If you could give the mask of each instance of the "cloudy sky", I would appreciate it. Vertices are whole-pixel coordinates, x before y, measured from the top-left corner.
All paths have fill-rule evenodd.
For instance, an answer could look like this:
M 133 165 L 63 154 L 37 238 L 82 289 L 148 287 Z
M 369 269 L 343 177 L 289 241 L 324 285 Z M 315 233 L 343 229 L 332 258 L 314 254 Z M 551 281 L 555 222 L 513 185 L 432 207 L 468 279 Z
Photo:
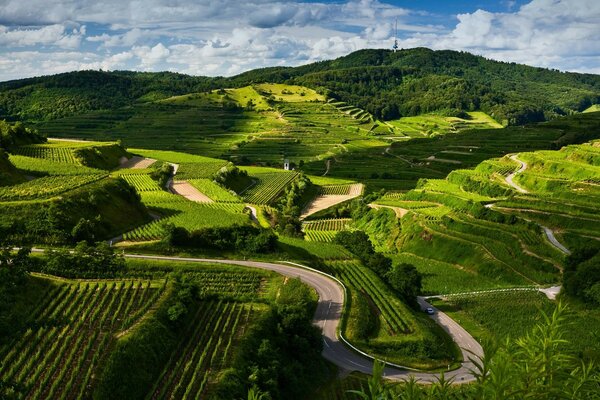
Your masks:
M 340 56 L 362 48 L 392 48 L 395 25 L 397 19 L 399 45 L 404 48 L 422 46 L 438 49 L 464 50 L 491 58 L 565 70 L 600 73 L 600 0 L 426 0 L 319 0 L 133 0 L 0 0 L 0 81 L 84 69 L 160 71 L 167 70 L 197 75 L 232 75 L 257 67 L 281 65 L 292 66 Z

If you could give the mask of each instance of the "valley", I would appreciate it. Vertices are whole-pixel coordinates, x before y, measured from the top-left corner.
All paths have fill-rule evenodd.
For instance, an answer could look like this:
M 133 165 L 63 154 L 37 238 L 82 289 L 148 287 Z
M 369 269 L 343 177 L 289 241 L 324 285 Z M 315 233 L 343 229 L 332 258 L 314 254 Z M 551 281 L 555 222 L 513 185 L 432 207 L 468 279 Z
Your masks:
M 380 66 L 356 67 L 347 59 L 289 70 L 285 80 L 275 71 L 202 81 L 186 76 L 170 90 L 144 93 L 111 107 L 104 106 L 115 94 L 104 93 L 99 107 L 93 102 L 73 110 L 35 111 L 17 97 L 20 85 L 53 98 L 59 75 L 43 83 L 19 81 L 0 95 L 0 109 L 5 117 L 24 116 L 24 123 L 1 121 L 0 184 L 0 226 L 3 274 L 15 280 L 0 307 L 0 397 L 13 399 L 142 398 L 240 399 L 254 390 L 269 394 L 269 399 L 316 398 L 327 400 L 352 398 L 346 390 L 360 390 L 377 370 L 400 392 L 419 382 L 473 399 L 485 384 L 479 368 L 493 368 L 509 349 L 564 320 L 552 314 L 564 311 L 569 321 L 563 349 L 598 375 L 594 366 L 600 359 L 600 300 L 597 262 L 600 254 L 600 117 L 597 106 L 569 108 L 563 98 L 539 120 L 528 112 L 510 114 L 514 93 L 505 95 L 512 103 L 491 104 L 491 92 L 466 88 L 439 72 L 409 72 L 406 59 L 419 53 L 418 49 L 395 57 L 383 51 Z M 565 74 L 562 85 L 575 85 L 570 102 L 595 91 L 599 82 Z M 381 84 L 381 97 L 359 84 L 366 73 Z M 123 85 L 138 85 L 134 79 L 115 72 L 110 78 Z M 536 70 L 532 85 L 547 87 L 546 72 Z M 495 73 L 495 90 L 509 84 L 503 73 Z M 517 100 L 535 103 L 542 95 L 522 94 Z M 474 106 L 446 102 L 455 93 Z M 89 86 L 96 85 L 96 72 L 88 71 Z M 388 80 L 398 74 L 400 83 L 394 90 Z M 475 87 L 483 81 L 468 69 Z M 557 299 L 544 292 L 561 287 Z M 592 394 L 595 380 L 581 384 Z M 353 57 L 375 57 L 368 50 Z M 413 93 L 428 99 L 427 108 Z M 86 85 L 79 95 L 91 96 Z M 509 71 L 519 66 L 496 65 Z

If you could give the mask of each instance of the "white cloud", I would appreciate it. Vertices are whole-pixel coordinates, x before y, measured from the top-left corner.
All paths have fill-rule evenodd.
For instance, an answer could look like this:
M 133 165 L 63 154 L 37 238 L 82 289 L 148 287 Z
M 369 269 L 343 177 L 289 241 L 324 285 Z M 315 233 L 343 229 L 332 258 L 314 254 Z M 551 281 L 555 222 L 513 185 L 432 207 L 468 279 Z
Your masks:
M 362 48 L 391 48 L 396 17 L 402 47 L 424 46 L 439 49 L 465 50 L 492 58 L 563 69 L 598 72 L 600 52 L 600 0 L 534 0 L 516 10 L 514 1 L 503 2 L 507 12 L 490 12 L 482 9 L 456 16 L 456 23 L 451 28 L 435 25 L 440 20 L 420 10 L 409 10 L 376 0 L 350 0 L 330 3 L 320 2 L 311 3 L 285 0 L 222 0 L 218 2 L 210 0 L 0 0 L 3 4 L 0 13 L 0 54 L 0 80 L 85 68 L 153 70 L 170 70 L 203 75 L 229 75 L 253 68 L 275 65 L 296 65 L 312 61 L 338 57 Z M 84 23 L 90 27 L 91 33 L 87 34 Z
M 55 24 L 37 28 L 13 29 L 0 25 L 0 45 L 8 47 L 23 47 L 39 45 L 52 45 L 64 48 L 74 48 L 78 47 L 82 37 L 85 35 L 85 26 L 78 27 L 73 28 L 71 32 L 67 32 L 67 26 L 60 24 Z
M 496 59 L 552 68 L 586 70 L 590 71 L 597 70 L 597 65 L 586 57 L 600 56 L 600 2 L 593 0 L 534 0 L 512 13 L 492 13 L 482 10 L 478 10 L 472 13 L 458 15 L 459 22 L 453 31 L 448 34 L 418 34 L 401 42 L 405 47 L 419 45 L 439 49 L 465 50 Z
M 140 67 L 143 69 L 149 69 L 157 64 L 161 63 L 168 57 L 170 53 L 169 49 L 165 47 L 162 43 L 158 43 L 158 44 L 152 47 L 146 46 L 139 46 L 133 47 L 132 51 L 133 55 L 134 55 L 140 59 Z

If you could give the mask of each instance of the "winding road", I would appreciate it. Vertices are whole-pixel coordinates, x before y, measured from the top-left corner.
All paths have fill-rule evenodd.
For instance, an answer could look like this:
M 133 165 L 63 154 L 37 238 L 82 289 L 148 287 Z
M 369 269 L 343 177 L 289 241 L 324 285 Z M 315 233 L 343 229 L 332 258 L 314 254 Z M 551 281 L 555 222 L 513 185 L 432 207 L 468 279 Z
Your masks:
M 286 264 L 254 261 L 193 258 L 148 255 L 124 254 L 127 258 L 208 263 L 230 264 L 273 271 L 288 277 L 299 278 L 305 283 L 314 288 L 320 298 L 314 317 L 314 324 L 322 330 L 324 344 L 323 357 L 343 369 L 349 371 L 357 371 L 370 374 L 373 368 L 373 358 L 352 347 L 338 332 L 345 299 L 345 288 L 341 282 L 335 278 L 322 272 L 298 264 L 290 263 Z M 435 321 L 445 330 L 461 349 L 464 361 L 460 368 L 446 373 L 445 377 L 454 379 L 456 383 L 464 383 L 473 381 L 471 370 L 474 366 L 468 359 L 475 356 L 481 358 L 483 354 L 483 350 L 479 343 L 463 328 L 444 313 L 436 310 L 435 314 L 430 317 Z M 413 376 L 423 382 L 436 382 L 439 374 L 413 371 L 402 367 L 388 364 L 384 372 L 386 378 L 394 380 L 406 380 Z M 424 299 L 419 297 L 419 303 L 422 308 L 433 307 Z
M 505 179 L 508 184 L 516 190 L 521 193 L 527 193 L 529 192 L 514 182 L 513 179 L 516 175 L 522 172 L 527 168 L 527 164 L 517 158 L 517 155 L 511 155 L 510 159 L 520 164 L 520 168 L 516 171 L 508 175 Z
M 368 374 L 372 374 L 374 358 L 354 347 L 339 334 L 339 327 L 345 299 L 346 289 L 340 281 L 330 275 L 303 265 L 289 262 L 285 264 L 258 261 L 213 259 L 151 255 L 145 255 L 122 253 L 127 258 L 138 259 L 235 265 L 272 271 L 291 278 L 299 278 L 317 292 L 319 299 L 313 322 L 317 326 L 322 330 L 324 346 L 322 353 L 323 357 L 342 369 L 348 371 L 358 371 Z M 475 367 L 469 358 L 482 358 L 484 353 L 482 347 L 466 330 L 444 313 L 436 309 L 427 302 L 425 298 L 419 297 L 418 302 L 422 309 L 433 307 L 436 313 L 429 316 L 444 329 L 461 349 L 463 361 L 460 368 L 445 373 L 445 378 L 454 379 L 454 383 L 464 383 L 471 382 L 475 379 L 470 371 Z M 439 377 L 438 373 L 421 372 L 397 365 L 387 363 L 384 374 L 387 379 L 398 381 L 408 380 L 412 376 L 424 383 L 436 382 Z M 44 253 L 45 249 L 33 248 L 31 252 Z
M 523 172 L 527 167 L 527 163 L 517 158 L 517 155 L 510 155 L 510 159 L 520 164 L 520 168 L 516 171 L 510 174 L 505 178 L 506 182 L 516 190 L 521 193 L 529 193 L 528 191 L 517 184 L 512 179 L 518 174 Z M 547 238 L 552 245 L 559 250 L 567 255 L 571 254 L 570 250 L 568 249 L 556 239 L 553 231 L 549 228 L 543 225 L 539 225 L 543 230 Z M 485 206 L 492 209 L 493 203 Z

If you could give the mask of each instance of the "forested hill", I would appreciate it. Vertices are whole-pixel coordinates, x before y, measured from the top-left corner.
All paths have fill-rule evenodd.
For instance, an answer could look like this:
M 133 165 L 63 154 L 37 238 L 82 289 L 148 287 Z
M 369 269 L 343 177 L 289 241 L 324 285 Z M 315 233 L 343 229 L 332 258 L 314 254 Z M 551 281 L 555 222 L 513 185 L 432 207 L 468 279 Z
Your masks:
M 544 120 L 582 110 L 600 102 L 600 75 L 569 73 L 489 60 L 468 53 L 451 51 L 433 51 L 422 47 L 394 52 L 387 50 L 362 50 L 334 60 L 314 63 L 298 67 L 278 67 L 253 70 L 230 78 L 195 77 L 173 73 L 150 73 L 83 71 L 0 83 L 0 117 L 12 120 L 46 120 L 96 109 L 118 108 L 138 102 L 150 101 L 175 95 L 226 87 L 237 87 L 259 82 L 294 83 L 314 88 L 333 97 L 364 109 L 381 119 L 391 119 L 431 112 L 438 112 L 448 115 L 460 115 L 463 111 L 484 110 L 500 122 L 507 124 L 519 124 Z
M 32 121 L 48 120 L 86 112 L 92 110 L 120 108 L 138 102 L 151 101 L 192 92 L 204 91 L 222 86 L 222 78 L 197 77 L 169 72 L 151 73 L 123 71 L 108 72 L 98 71 L 78 71 L 68 73 L 4 82 L 0 82 L 0 119 Z
M 490 60 L 464 52 L 448 51 L 434 51 L 423 47 L 394 52 L 387 50 L 361 50 L 335 60 L 320 62 L 294 68 L 269 68 L 251 71 L 232 78 L 234 82 L 245 83 L 252 81 L 290 81 L 310 87 L 324 87 L 331 91 L 330 95 L 367 110 L 377 117 L 384 119 L 393 119 L 403 116 L 410 116 L 428 112 L 441 111 L 448 115 L 463 111 L 482 110 L 488 112 L 499 122 L 507 122 L 513 125 L 550 119 L 556 116 L 584 110 L 592 104 L 600 103 L 600 75 L 570 73 Z

